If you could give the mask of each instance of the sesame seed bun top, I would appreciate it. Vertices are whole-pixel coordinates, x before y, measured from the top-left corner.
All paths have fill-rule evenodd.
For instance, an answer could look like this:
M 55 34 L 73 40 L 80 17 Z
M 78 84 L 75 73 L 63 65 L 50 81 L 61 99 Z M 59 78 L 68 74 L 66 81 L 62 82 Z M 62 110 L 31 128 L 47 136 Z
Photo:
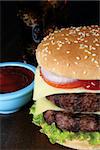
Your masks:
M 47 70 L 56 74 L 57 75 L 63 76 L 68 78 L 79 79 L 100 79 L 100 27 L 97 25 L 91 25 L 93 26 L 73 27 L 67 28 L 63 28 L 60 30 L 54 31 L 54 33 L 51 33 L 43 39 L 41 43 L 38 46 L 36 52 L 37 62 L 38 60 L 39 66 L 45 67 L 44 68 Z

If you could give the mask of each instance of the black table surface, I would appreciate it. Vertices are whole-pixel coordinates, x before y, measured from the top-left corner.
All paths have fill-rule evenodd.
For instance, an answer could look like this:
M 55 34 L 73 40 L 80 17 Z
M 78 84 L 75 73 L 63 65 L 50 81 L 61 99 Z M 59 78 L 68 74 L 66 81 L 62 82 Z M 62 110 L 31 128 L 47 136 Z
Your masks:
M 32 101 L 28 103 L 28 104 L 18 111 L 18 112 L 7 115 L 4 115 L 0 114 L 0 146 L 0 150 L 71 150 L 71 149 L 63 147 L 63 146 L 56 144 L 51 144 L 48 139 L 45 135 L 39 132 L 40 128 L 36 126 L 32 123 L 32 115 L 29 114 L 29 109 L 33 103 Z

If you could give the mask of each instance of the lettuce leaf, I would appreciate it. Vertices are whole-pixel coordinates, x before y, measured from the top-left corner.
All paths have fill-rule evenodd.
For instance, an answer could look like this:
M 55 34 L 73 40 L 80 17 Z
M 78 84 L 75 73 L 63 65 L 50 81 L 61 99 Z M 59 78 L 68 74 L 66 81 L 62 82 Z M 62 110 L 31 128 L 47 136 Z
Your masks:
M 31 107 L 30 111 L 30 115 L 31 113 L 33 116 L 33 120 L 32 122 L 38 126 L 40 126 L 43 128 L 40 131 L 40 132 L 45 134 L 47 135 L 49 139 L 52 144 L 56 143 L 58 141 L 60 143 L 64 143 L 64 142 L 66 139 L 69 140 L 77 139 L 83 141 L 81 140 L 86 140 L 92 145 L 100 144 L 100 132 L 76 132 L 62 131 L 56 127 L 55 123 L 53 123 L 50 125 L 47 124 L 44 119 L 43 114 L 43 113 L 36 116 L 33 114 L 35 114 L 35 104 Z

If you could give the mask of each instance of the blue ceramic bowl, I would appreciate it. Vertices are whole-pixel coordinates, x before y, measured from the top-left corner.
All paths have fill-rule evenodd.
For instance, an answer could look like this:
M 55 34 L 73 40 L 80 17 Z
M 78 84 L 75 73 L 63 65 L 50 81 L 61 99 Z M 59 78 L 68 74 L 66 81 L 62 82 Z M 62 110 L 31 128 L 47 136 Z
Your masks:
M 12 113 L 17 111 L 23 106 L 29 102 L 31 100 L 34 86 L 34 81 L 32 81 L 31 84 L 30 84 L 24 88 L 16 91 L 14 92 L 2 94 L 0 94 L 0 113 L 3 114 L 7 114 Z M 35 74 L 35 72 L 36 68 L 34 66 L 27 64 L 26 64 L 19 62 L 3 62 L 5 63 L 0 63 L 0 67 L 11 66 L 17 66 L 26 68 L 30 70 Z

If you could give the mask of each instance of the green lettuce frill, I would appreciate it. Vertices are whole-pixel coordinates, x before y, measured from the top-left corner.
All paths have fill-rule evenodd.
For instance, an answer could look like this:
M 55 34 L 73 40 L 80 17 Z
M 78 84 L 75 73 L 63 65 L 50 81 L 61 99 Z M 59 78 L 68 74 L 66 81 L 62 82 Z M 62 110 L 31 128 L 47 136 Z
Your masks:
M 83 141 L 81 140 L 86 140 L 92 145 L 100 144 L 100 132 L 76 132 L 62 131 L 56 127 L 55 123 L 53 123 L 50 125 L 47 124 L 44 119 L 43 114 L 43 113 L 39 115 L 35 116 L 34 114 L 35 112 L 35 105 L 33 105 L 30 110 L 30 114 L 32 114 L 33 116 L 33 120 L 32 122 L 38 126 L 40 126 L 43 128 L 39 130 L 41 131 L 39 132 L 46 134 L 48 137 L 51 143 L 53 144 L 57 142 L 61 143 L 65 143 L 63 142 L 67 139 L 68 140 L 74 140 L 72 139 L 76 140 L 74 139 L 78 140 L 76 139 Z

